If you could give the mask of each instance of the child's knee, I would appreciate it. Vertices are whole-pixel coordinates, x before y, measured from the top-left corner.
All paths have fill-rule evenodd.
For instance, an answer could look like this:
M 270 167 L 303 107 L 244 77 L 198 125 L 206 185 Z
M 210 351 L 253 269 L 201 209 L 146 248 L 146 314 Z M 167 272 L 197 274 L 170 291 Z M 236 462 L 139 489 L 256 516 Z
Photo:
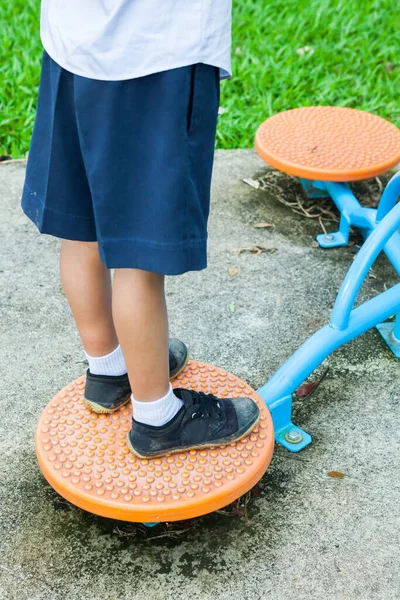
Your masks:
M 165 277 L 164 275 L 149 271 L 139 269 L 127 268 L 121 269 L 115 269 L 115 277 L 119 279 L 129 281 L 127 280 L 134 281 L 146 285 L 162 285 L 164 281 Z
M 90 242 L 64 239 L 60 242 L 65 249 L 69 249 L 77 251 L 82 250 L 89 250 L 94 251 L 98 253 L 98 242 Z

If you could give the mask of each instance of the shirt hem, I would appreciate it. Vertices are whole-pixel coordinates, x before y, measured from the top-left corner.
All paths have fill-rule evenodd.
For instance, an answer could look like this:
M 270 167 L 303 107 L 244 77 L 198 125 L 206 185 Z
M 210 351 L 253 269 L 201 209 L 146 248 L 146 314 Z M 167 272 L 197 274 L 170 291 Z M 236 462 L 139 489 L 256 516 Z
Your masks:
M 123 81 L 143 77 L 157 73 L 201 63 L 216 67 L 220 69 L 220 80 L 229 79 L 232 77 L 230 65 L 224 64 L 218 61 L 214 61 L 204 56 L 197 56 L 189 59 L 169 62 L 167 68 L 163 68 L 145 69 L 141 70 L 136 68 L 131 71 L 125 69 L 123 73 L 117 73 L 110 77 L 97 75 L 96 77 L 69 65 L 67 61 L 61 60 L 53 54 L 53 50 L 42 35 L 42 45 L 47 53 L 60 67 L 73 74 L 82 77 L 102 81 Z

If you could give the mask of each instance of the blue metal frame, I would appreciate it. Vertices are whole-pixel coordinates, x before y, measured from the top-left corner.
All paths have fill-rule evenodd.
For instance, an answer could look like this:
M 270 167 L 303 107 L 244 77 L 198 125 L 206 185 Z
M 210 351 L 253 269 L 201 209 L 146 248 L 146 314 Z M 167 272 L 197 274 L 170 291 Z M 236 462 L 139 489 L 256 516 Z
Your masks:
M 400 359 L 400 283 L 355 308 L 353 306 L 362 285 L 379 252 L 384 251 L 396 271 L 400 276 L 400 204 L 395 205 L 400 194 L 400 172 L 391 179 L 382 195 L 378 209 L 362 207 L 346 183 L 337 183 L 301 180 L 304 187 L 311 197 L 317 197 L 330 195 L 341 213 L 339 230 L 333 233 L 316 236 L 320 246 L 326 248 L 347 245 L 351 225 L 359 228 L 366 240 L 353 262 L 340 289 L 328 324 L 313 335 L 298 349 L 258 392 L 269 408 L 274 422 L 276 441 L 292 452 L 297 452 L 312 442 L 311 436 L 292 423 L 292 394 L 297 388 L 321 363 L 330 353 L 369 329 L 375 326 L 396 356 Z M 397 314 L 395 321 L 383 322 Z
M 274 422 L 275 440 L 290 451 L 297 452 L 311 443 L 312 439 L 310 435 L 292 423 L 292 394 L 303 381 L 315 370 L 326 357 L 338 348 L 371 328 L 376 326 L 396 356 L 400 358 L 400 283 L 353 309 L 354 303 L 371 266 L 380 252 L 383 250 L 400 276 L 400 204 L 395 205 L 400 193 L 400 173 L 392 178 L 381 197 L 378 209 L 365 208 L 360 205 L 347 184 L 300 180 L 310 197 L 318 198 L 330 194 L 341 213 L 339 231 L 331 234 L 316 236 L 321 247 L 329 248 L 348 244 L 350 226 L 356 226 L 360 228 L 366 240 L 351 266 L 338 293 L 329 324 L 319 330 L 300 347 L 258 392 L 270 410 Z M 383 323 L 393 315 L 397 315 L 395 321 Z M 143 523 L 148 527 L 153 527 L 159 523 Z

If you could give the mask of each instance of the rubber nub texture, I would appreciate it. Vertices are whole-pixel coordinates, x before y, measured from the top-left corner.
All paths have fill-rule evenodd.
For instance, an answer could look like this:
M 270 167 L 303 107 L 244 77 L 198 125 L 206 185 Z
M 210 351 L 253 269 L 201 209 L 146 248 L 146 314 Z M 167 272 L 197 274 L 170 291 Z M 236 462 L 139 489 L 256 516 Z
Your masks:
M 279 113 L 268 119 L 258 127 L 255 140 L 257 153 L 271 166 L 288 174 L 311 180 L 343 182 L 373 178 L 390 170 L 400 163 L 400 131 L 395 125 L 384 119 L 368 112 L 342 107 L 319 106 L 319 107 L 298 108 Z
M 184 370 L 172 383 L 173 387 L 184 387 L 224 397 L 237 397 L 248 396 L 254 399 L 261 409 L 260 421 L 251 433 L 238 441 L 224 446 L 192 450 L 150 459 L 140 459 L 129 450 L 125 439 L 131 427 L 132 405 L 127 405 L 112 414 L 95 414 L 84 403 L 85 375 L 65 387 L 46 406 L 38 422 L 35 441 L 38 460 L 43 473 L 50 485 L 64 498 L 83 509 L 102 516 L 134 522 L 156 522 L 181 520 L 206 514 L 229 504 L 252 488 L 264 474 L 271 460 L 274 446 L 274 436 L 271 416 L 265 404 L 253 389 L 235 376 L 219 368 L 191 360 Z

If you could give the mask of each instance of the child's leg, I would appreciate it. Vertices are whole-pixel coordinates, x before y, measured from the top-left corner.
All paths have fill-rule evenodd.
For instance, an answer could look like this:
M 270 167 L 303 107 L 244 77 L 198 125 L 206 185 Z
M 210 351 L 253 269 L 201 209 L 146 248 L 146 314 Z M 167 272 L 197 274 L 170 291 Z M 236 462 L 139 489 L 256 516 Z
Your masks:
M 91 367 L 91 361 L 96 366 L 113 353 L 118 346 L 120 340 L 124 355 L 134 399 L 139 402 L 153 401 L 166 397 L 167 411 L 164 406 L 148 419 L 155 424 L 164 420 L 165 411 L 169 417 L 180 407 L 181 403 L 171 396 L 169 354 L 168 324 L 164 290 L 164 276 L 135 269 L 119 269 L 115 271 L 113 291 L 112 291 L 110 271 L 101 262 L 96 243 L 90 243 L 62 240 L 60 257 L 60 269 L 63 286 Z M 125 364 L 121 353 L 122 368 L 119 373 L 126 371 Z M 114 325 L 114 319 L 118 334 L 118 339 Z M 117 362 L 114 357 L 113 366 Z
M 134 399 L 141 402 L 158 400 L 167 394 L 169 390 L 169 371 L 168 326 L 167 313 L 164 290 L 164 276 L 155 273 L 134 269 L 117 269 L 114 276 L 113 297 L 113 309 L 114 321 L 127 366 L 130 381 Z
M 60 255 L 60 274 L 66 296 L 71 309 L 86 353 L 94 357 L 104 356 L 115 350 L 118 345 L 118 341 L 112 317 L 111 273 L 104 265 L 100 259 L 96 242 L 85 242 L 62 240 Z

